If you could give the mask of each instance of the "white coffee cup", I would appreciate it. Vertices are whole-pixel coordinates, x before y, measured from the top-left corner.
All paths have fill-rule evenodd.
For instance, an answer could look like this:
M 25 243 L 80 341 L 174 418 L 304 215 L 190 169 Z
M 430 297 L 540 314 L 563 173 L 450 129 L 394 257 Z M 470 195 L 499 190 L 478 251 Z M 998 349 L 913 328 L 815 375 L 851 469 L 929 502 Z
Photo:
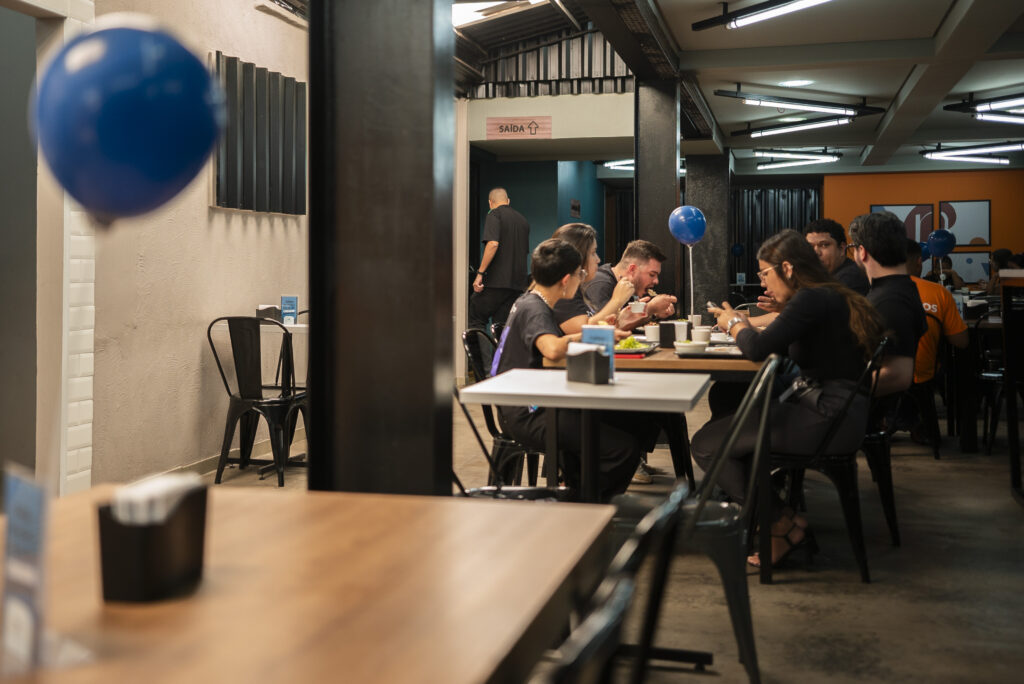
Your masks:
M 692 333 L 692 340 L 695 342 L 709 343 L 711 334 L 712 326 L 695 326 Z
M 656 343 L 660 341 L 659 326 L 657 323 L 644 326 L 644 335 L 649 343 Z
M 646 302 L 638 301 L 634 301 L 629 304 L 630 311 L 635 314 L 644 314 L 646 307 Z
M 701 326 L 702 316 L 701 314 L 691 314 L 688 318 L 689 322 L 691 323 L 694 328 Z
M 673 321 L 675 325 L 675 341 L 682 341 L 687 339 L 687 334 L 689 325 L 689 321 L 683 320 Z

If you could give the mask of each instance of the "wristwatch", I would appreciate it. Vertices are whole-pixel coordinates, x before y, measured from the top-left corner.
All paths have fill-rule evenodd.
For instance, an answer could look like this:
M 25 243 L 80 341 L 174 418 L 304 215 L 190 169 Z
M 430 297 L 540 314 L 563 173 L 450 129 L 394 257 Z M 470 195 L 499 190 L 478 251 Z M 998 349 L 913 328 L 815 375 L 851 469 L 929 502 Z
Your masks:
M 745 321 L 741 316 L 735 316 L 727 322 L 727 327 L 725 333 L 730 334 L 734 326 Z

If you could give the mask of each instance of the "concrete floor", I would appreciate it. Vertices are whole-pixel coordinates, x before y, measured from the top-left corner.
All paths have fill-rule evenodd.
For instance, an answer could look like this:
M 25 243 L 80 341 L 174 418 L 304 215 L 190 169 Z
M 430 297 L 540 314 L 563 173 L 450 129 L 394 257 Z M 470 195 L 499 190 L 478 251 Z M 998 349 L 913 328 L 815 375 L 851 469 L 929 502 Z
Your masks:
M 960 453 L 955 440 L 945 438 L 940 462 L 933 459 L 929 449 L 911 442 L 905 433 L 898 433 L 893 448 L 893 474 L 903 547 L 892 547 L 876 490 L 862 458 L 860 462 L 861 503 L 872 584 L 860 583 L 835 491 L 822 477 L 808 472 L 806 491 L 809 519 L 822 550 L 807 567 L 797 563 L 777 571 L 773 585 L 760 585 L 752 567 L 748 580 L 762 682 L 1022 682 L 1024 675 L 1024 508 L 1011 497 L 1004 429 L 991 456 Z M 712 651 L 715 663 L 703 674 L 682 666 L 655 664 L 648 682 L 747 681 L 739 661 L 721 586 L 713 565 L 702 555 L 683 555 L 674 561 L 657 640 L 659 645 Z M 467 487 L 485 484 L 487 467 L 460 411 L 454 411 L 454 469 Z M 253 471 L 228 470 L 224 486 L 276 486 L 275 475 L 259 481 Z M 708 418 L 706 404 L 687 415 L 691 434 Z M 288 469 L 286 488 L 305 488 L 305 470 Z M 671 465 L 666 448 L 654 451 L 650 463 L 671 473 Z M 650 485 L 633 487 L 637 492 L 667 490 L 672 478 L 666 474 Z M 475 422 L 483 429 L 478 407 L 471 407 Z M 305 443 L 296 443 L 292 453 L 305 451 Z

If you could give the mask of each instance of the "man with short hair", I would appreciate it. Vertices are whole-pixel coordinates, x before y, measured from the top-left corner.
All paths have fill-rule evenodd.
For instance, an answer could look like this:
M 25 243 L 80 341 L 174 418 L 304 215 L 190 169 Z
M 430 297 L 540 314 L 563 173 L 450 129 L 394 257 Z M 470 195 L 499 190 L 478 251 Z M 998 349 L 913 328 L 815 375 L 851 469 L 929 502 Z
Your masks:
M 870 284 L 865 274 L 847 255 L 846 235 L 841 225 L 832 219 L 824 218 L 810 222 L 806 225 L 803 232 L 807 240 L 813 247 L 819 259 L 833 278 L 858 293 L 864 295 L 868 293 Z
M 496 187 L 489 192 L 488 201 L 490 210 L 486 218 L 482 237 L 484 252 L 473 285 L 474 292 L 470 298 L 468 316 L 469 327 L 487 329 L 489 319 L 504 325 L 514 302 L 527 286 L 526 260 L 529 253 L 529 224 L 523 215 L 510 207 L 510 200 L 504 188 Z
M 911 386 L 914 374 L 914 361 L 919 340 L 927 326 L 920 296 L 906 269 L 906 232 L 903 223 L 890 211 L 857 216 L 851 224 L 849 232 L 856 262 L 865 272 L 871 284 L 867 297 L 880 313 L 891 339 L 878 378 L 876 397 L 903 391 Z
M 646 313 L 640 318 L 628 316 L 628 307 L 620 314 L 619 327 L 627 327 L 623 321 L 628 318 L 628 328 L 634 328 L 652 319 L 663 319 L 672 316 L 675 312 L 676 296 L 661 294 L 654 294 L 648 291 L 658 284 L 662 263 L 668 258 L 657 245 L 645 240 L 634 240 L 628 244 L 619 262 L 615 265 L 603 264 L 599 267 L 595 276 L 586 286 L 585 295 L 595 309 L 603 308 L 611 298 L 616 286 L 621 279 L 625 279 L 634 284 L 634 298 L 647 302 Z

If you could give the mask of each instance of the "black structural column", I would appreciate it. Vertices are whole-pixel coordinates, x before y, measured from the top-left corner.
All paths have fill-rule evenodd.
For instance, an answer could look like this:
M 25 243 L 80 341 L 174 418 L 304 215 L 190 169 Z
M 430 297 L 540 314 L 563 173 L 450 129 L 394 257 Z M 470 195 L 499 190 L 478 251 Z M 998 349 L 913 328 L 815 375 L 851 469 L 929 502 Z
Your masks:
M 689 288 L 687 284 L 685 305 L 681 308 L 687 313 L 706 313 L 705 303 L 709 300 L 719 303 L 725 300 L 728 294 L 728 285 L 730 237 L 730 163 L 731 155 L 727 149 L 722 155 L 686 155 L 685 203 L 702 210 L 708 223 L 704 238 L 693 247 L 693 273 L 687 273 L 687 278 L 693 278 L 695 311 L 689 311 Z
M 394 493 L 447 494 L 451 492 L 452 366 L 452 183 L 454 163 L 453 37 L 450 0 L 314 0 L 310 5 L 310 108 L 310 364 L 309 489 Z
M 680 110 L 678 84 L 675 80 L 645 81 L 636 82 L 634 130 L 635 158 L 634 187 L 634 206 L 637 237 L 658 244 L 669 258 L 662 266 L 662 273 L 657 291 L 678 296 L 682 281 L 680 270 L 680 246 L 668 231 L 668 216 L 679 204 L 679 178 L 678 174 L 679 154 Z M 608 259 L 614 262 L 620 255 Z

